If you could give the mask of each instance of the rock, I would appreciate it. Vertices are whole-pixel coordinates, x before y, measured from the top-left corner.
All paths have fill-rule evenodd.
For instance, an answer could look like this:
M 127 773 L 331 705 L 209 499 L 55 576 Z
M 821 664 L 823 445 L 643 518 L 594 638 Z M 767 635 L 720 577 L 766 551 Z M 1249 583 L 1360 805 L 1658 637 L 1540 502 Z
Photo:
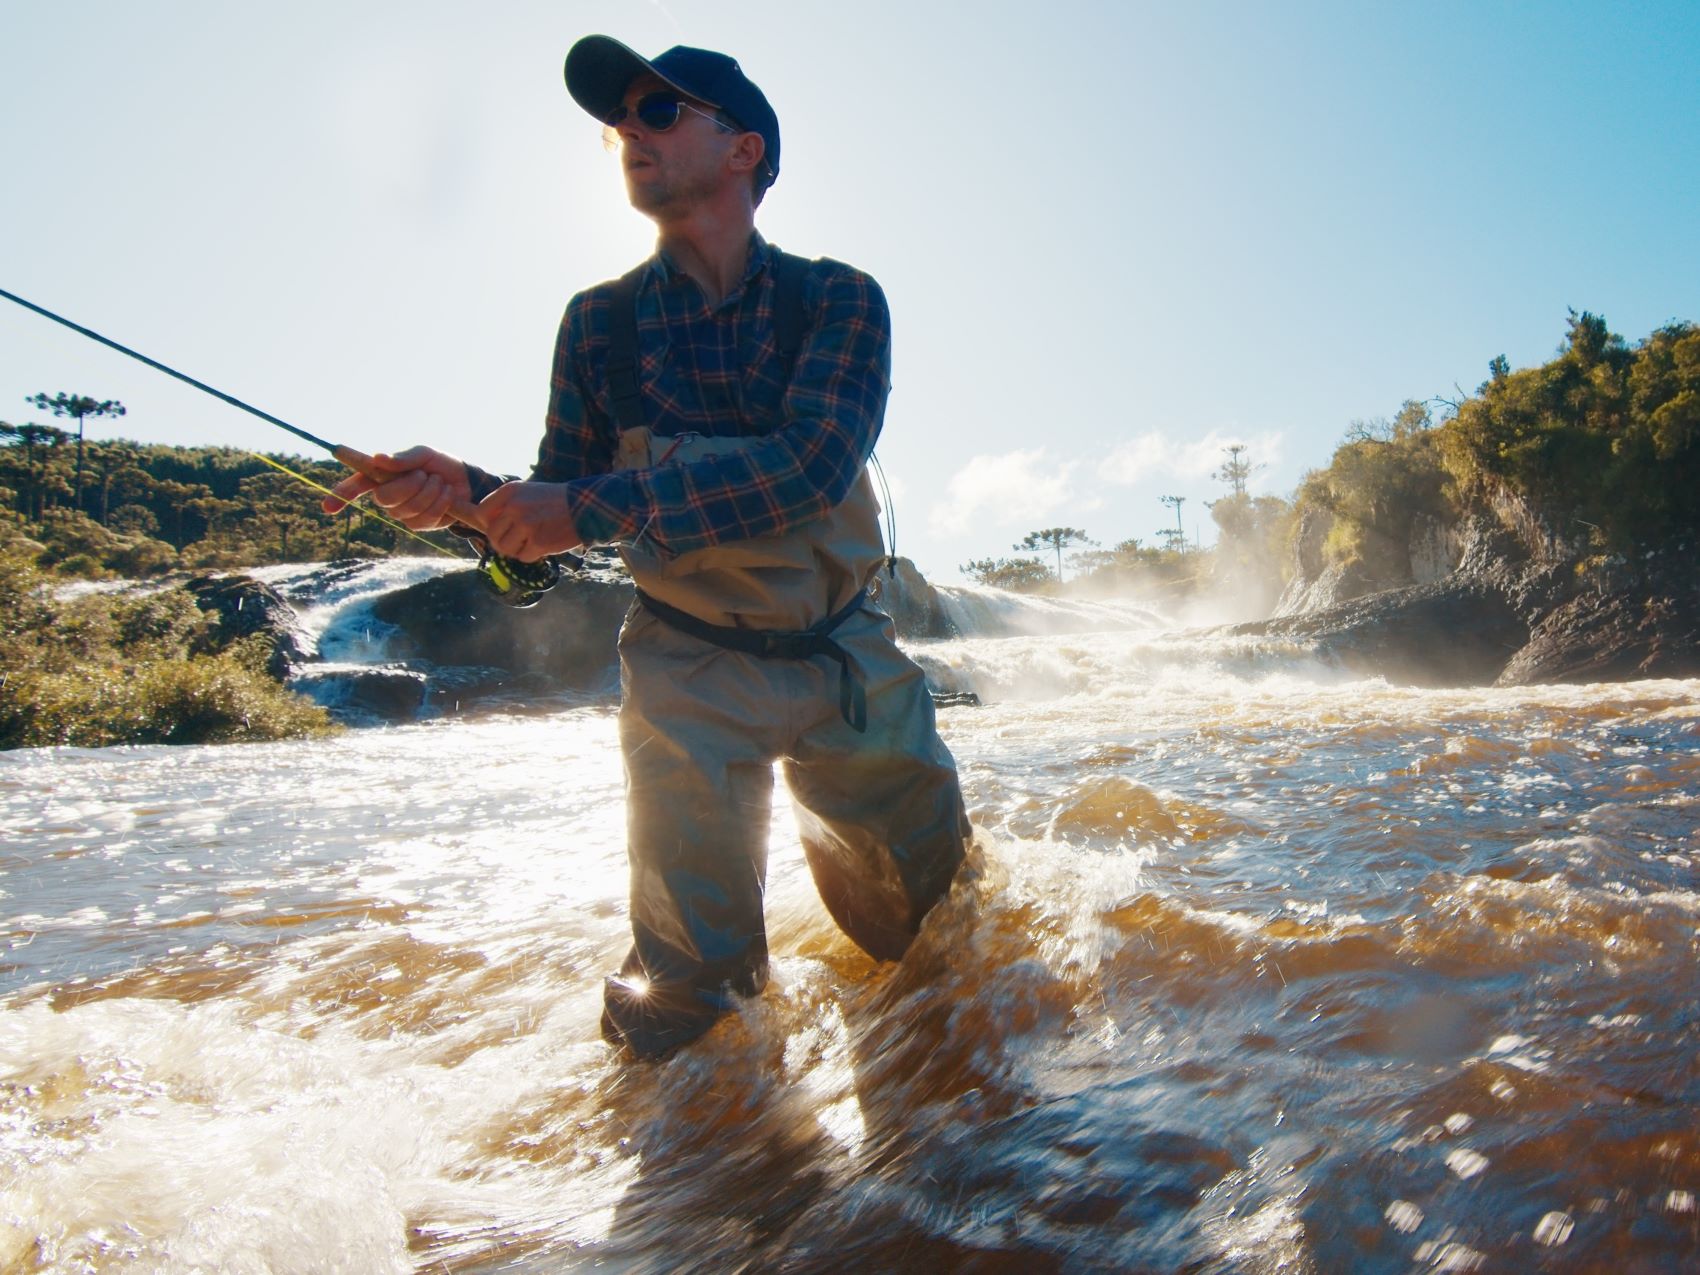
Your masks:
M 219 651 L 242 639 L 262 634 L 270 644 L 267 672 L 280 681 L 307 658 L 293 609 L 272 587 L 247 575 L 194 576 L 182 584 L 202 610 L 215 617 L 210 649 Z
M 870 586 L 870 596 L 892 618 L 898 635 L 908 639 L 946 638 L 959 636 L 936 591 L 909 558 L 897 558 L 892 566 L 882 566 Z
M 433 669 L 427 686 L 426 701 L 430 708 L 445 715 L 456 715 L 493 700 L 530 700 L 554 697 L 560 687 L 544 674 L 511 671 L 493 667 L 449 666 Z
M 558 688 L 610 691 L 617 682 L 616 636 L 635 595 L 631 581 L 620 569 L 594 565 L 567 575 L 532 608 L 515 609 L 500 602 L 473 570 L 451 573 L 379 597 L 372 606 L 373 617 L 400 630 L 398 653 L 439 666 L 433 680 L 432 701 L 446 707 L 457 698 L 466 700 L 519 690 L 511 684 L 516 676 L 539 675 Z M 923 638 L 955 635 L 937 594 L 908 559 L 898 559 L 895 578 L 882 567 L 875 596 L 906 638 Z M 451 677 L 451 667 L 464 671 Z
M 1294 616 L 1327 609 L 1385 589 L 1411 583 L 1406 580 L 1377 580 L 1362 563 L 1328 564 L 1324 552 L 1324 544 L 1334 524 L 1333 514 L 1313 507 L 1305 510 L 1292 539 L 1292 575 L 1271 613 L 1275 617 Z
M 1498 680 L 1501 685 L 1700 676 L 1700 583 L 1691 569 L 1684 569 L 1685 552 L 1657 556 L 1627 580 L 1610 581 L 1626 565 L 1620 561 L 1601 564 L 1597 588 L 1585 588 L 1540 617 L 1527 643 L 1502 670 Z
M 1421 585 L 1439 582 L 1451 574 L 1462 559 L 1463 545 L 1456 524 L 1450 524 L 1426 515 L 1420 515 L 1413 519 L 1408 549 L 1413 583 Z
M 931 690 L 930 693 L 935 707 L 982 707 L 982 700 L 976 692 L 959 690 Z
M 610 568 L 593 567 L 565 576 L 531 608 L 509 608 L 487 588 L 475 570 L 454 572 L 381 596 L 372 605 L 374 617 L 401 630 L 406 655 L 421 658 L 439 666 L 471 666 L 502 669 L 512 674 L 539 674 L 558 685 L 581 689 L 611 689 L 616 677 L 615 637 L 634 595 L 630 579 Z
M 1375 581 L 1358 563 L 1328 565 L 1317 577 L 1301 584 L 1297 578 L 1285 590 L 1277 604 L 1274 614 L 1279 617 L 1294 616 L 1326 610 L 1379 591 L 1387 587 Z
M 416 719 L 425 701 L 427 678 L 424 672 L 399 666 L 341 666 L 308 666 L 291 679 L 290 688 L 309 697 L 327 709 L 339 720 L 357 722 L 375 720 L 386 722 L 408 722 Z
M 1441 583 L 1381 592 L 1316 612 L 1230 627 L 1230 635 L 1286 638 L 1312 642 L 1323 657 L 1354 673 L 1383 676 L 1398 683 L 1422 686 L 1488 685 L 1494 682 L 1530 636 L 1529 624 L 1503 591 L 1478 581 L 1455 577 Z

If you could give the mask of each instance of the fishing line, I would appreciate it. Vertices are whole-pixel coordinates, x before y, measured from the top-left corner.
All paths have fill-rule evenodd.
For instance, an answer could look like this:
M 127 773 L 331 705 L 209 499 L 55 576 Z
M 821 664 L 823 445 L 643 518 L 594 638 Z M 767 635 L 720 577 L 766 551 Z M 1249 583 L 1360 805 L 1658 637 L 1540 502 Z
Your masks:
M 282 429 L 322 449 L 350 469 L 376 481 L 382 481 L 373 458 L 347 445 L 333 443 L 82 325 L 0 287 L 1 297 Z M 560 565 L 550 557 L 534 563 L 519 562 L 493 552 L 483 534 L 482 518 L 476 506 L 458 502 L 445 512 L 476 533 L 482 547 L 477 567 L 488 584 L 506 602 L 523 608 L 534 604 L 560 577 Z M 397 527 L 448 556 L 457 556 L 398 523 L 374 513 L 382 522 Z M 304 475 L 293 474 L 317 488 Z M 286 474 L 295 472 L 277 464 Z M 270 464 L 276 464 L 263 456 L 259 458 Z
M 415 531 L 398 521 L 392 519 L 375 509 L 367 508 L 362 510 L 364 515 L 405 534 L 446 556 L 459 558 L 463 556 Z M 246 454 L 320 492 L 340 500 L 333 490 L 310 477 L 285 465 L 268 455 L 247 450 Z M 344 502 L 347 509 L 355 508 L 354 502 Z
M 889 487 L 881 465 L 875 453 L 870 452 L 869 461 L 877 478 L 882 496 L 887 526 L 887 561 L 888 573 L 895 579 L 895 564 L 897 556 L 895 510 Z

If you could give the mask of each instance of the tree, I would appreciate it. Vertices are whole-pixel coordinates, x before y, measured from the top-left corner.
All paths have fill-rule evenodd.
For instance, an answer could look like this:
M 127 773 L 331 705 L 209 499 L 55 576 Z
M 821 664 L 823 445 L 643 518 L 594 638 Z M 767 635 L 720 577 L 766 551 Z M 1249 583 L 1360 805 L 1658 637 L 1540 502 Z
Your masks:
M 1157 533 L 1167 540 L 1169 548 L 1177 552 L 1185 552 L 1186 541 L 1181 514 L 1181 508 L 1187 497 L 1175 495 L 1164 495 L 1159 498 L 1161 503 L 1173 505 L 1176 515 L 1176 526 L 1174 530 L 1162 529 Z
M 50 463 L 56 449 L 63 444 L 68 435 L 55 427 L 32 423 L 8 427 L 7 433 L 23 445 L 25 461 L 22 471 L 21 513 L 33 520 L 39 520 L 48 506 L 45 496 L 58 488 L 50 472 Z
M 189 511 L 190 502 L 206 493 L 206 488 L 199 484 L 155 479 L 150 488 L 150 495 L 156 500 L 164 504 L 171 514 L 173 533 L 170 542 L 173 548 L 181 551 L 190 541 L 185 533 L 184 514 Z
M 77 509 L 82 510 L 82 486 L 84 451 L 84 428 L 86 418 L 117 417 L 126 415 L 126 407 L 117 400 L 95 400 L 87 396 L 68 395 L 62 392 L 50 397 L 44 393 L 26 397 L 25 401 L 60 418 L 75 418 L 77 422 L 77 452 L 74 502 Z
M 1360 443 L 1406 443 L 1428 431 L 1434 423 L 1429 403 L 1407 398 L 1403 403 L 1399 411 L 1391 420 L 1381 417 L 1365 420 L 1355 420 L 1350 423 L 1344 440 L 1345 444 Z
M 1232 495 L 1245 496 L 1246 484 L 1251 474 L 1265 467 L 1261 464 L 1253 465 L 1246 456 L 1248 449 L 1245 444 L 1232 444 L 1222 449 L 1227 456 L 1221 467 L 1212 474 L 1213 478 L 1229 485 Z
M 125 504 L 114 511 L 107 525 L 112 530 L 120 534 L 153 536 L 159 529 L 158 519 L 152 510 L 143 505 L 133 504 Z
M 83 497 L 92 514 L 73 508 L 71 434 L 47 424 L 0 424 L 0 538 L 12 528 L 32 542 L 41 566 L 66 574 L 149 574 L 184 562 L 238 567 L 333 553 L 339 548 L 366 556 L 385 556 L 397 548 L 394 530 L 355 512 L 338 533 L 316 513 L 317 498 L 266 466 L 262 458 L 237 449 L 140 444 L 120 439 L 87 439 Z M 344 472 L 335 463 L 289 458 L 292 468 L 327 485 Z
M 1280 497 L 1237 494 L 1212 502 L 1207 506 L 1219 530 L 1210 570 L 1217 587 L 1244 609 L 1248 617 L 1268 614 L 1277 599 L 1284 581 L 1283 561 L 1293 518 L 1293 508 Z
M 200 518 L 205 525 L 207 538 L 215 537 L 229 528 L 239 516 L 250 511 L 250 506 L 239 500 L 225 500 L 209 494 L 192 498 L 184 502 L 184 509 Z
M 1063 578 L 1062 561 L 1062 550 L 1075 544 L 1096 545 L 1082 530 L 1071 527 L 1054 527 L 1029 533 L 1023 540 L 1012 547 L 1019 551 L 1036 551 L 1047 548 L 1054 550 L 1057 562 L 1056 577 L 1060 584 Z
M 993 559 L 988 558 L 963 564 L 960 569 L 981 585 L 1017 592 L 1029 592 L 1037 590 L 1050 583 L 1053 578 L 1050 570 L 1035 558 Z
M 106 525 L 110 510 L 113 481 L 119 472 L 132 464 L 133 449 L 126 444 L 107 442 L 91 444 L 88 449 L 88 459 L 90 475 L 99 494 L 97 520 Z
M 1169 599 L 1176 597 L 1176 590 L 1186 588 L 1197 574 L 1196 565 L 1188 554 L 1169 548 L 1147 547 L 1137 538 L 1128 538 L 1105 550 L 1093 550 L 1076 554 L 1073 559 L 1077 574 L 1075 584 L 1103 593 Z M 1170 528 L 1167 539 L 1172 542 L 1175 532 Z
M 290 537 L 293 532 L 322 525 L 322 519 L 311 504 L 317 499 L 305 488 L 285 474 L 269 470 L 242 478 L 238 494 L 253 507 L 253 516 L 260 525 L 275 532 L 278 537 L 278 556 L 283 561 L 291 561 Z

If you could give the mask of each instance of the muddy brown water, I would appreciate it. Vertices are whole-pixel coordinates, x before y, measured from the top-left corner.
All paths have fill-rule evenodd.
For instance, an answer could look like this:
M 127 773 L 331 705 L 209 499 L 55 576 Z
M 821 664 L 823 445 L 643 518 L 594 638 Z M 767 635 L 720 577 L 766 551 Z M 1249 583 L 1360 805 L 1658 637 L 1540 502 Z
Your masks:
M 595 1035 L 600 982 L 625 947 L 620 774 L 608 704 L 351 733 L 326 743 L 0 754 L 0 1271 L 1123 1271 L 1690 1270 L 1700 1267 L 1700 835 L 1700 681 L 1438 692 L 1346 681 L 1281 653 L 1121 634 L 943 642 L 916 649 L 938 681 L 979 688 L 989 703 L 942 713 L 981 840 L 972 867 L 901 966 L 874 967 L 839 935 L 815 899 L 784 807 L 776 812 L 768 910 L 775 962 L 772 986 L 698 1045 L 659 1066 L 622 1063 Z

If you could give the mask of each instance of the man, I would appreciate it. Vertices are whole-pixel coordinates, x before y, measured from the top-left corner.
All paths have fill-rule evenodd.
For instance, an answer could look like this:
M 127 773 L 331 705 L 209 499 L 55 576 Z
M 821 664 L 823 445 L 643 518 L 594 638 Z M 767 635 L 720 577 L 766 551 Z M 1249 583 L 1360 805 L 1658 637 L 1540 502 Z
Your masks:
M 505 481 L 428 447 L 377 458 L 383 482 L 357 474 L 335 488 L 342 501 L 365 493 L 416 530 L 450 525 L 471 503 L 496 552 L 528 562 L 585 545 L 618 545 L 640 592 L 622 628 L 620 736 L 626 766 L 633 948 L 605 991 L 604 1036 L 656 1058 L 703 1034 L 732 1001 L 764 986 L 768 957 L 762 910 L 773 763 L 781 761 L 798 813 L 803 849 L 826 907 L 854 941 L 877 960 L 899 959 L 961 864 L 968 828 L 953 761 L 937 734 L 923 675 L 897 648 L 891 623 L 864 594 L 884 555 L 866 465 L 881 425 L 889 384 L 889 318 L 882 292 L 869 276 L 838 262 L 785 257 L 754 232 L 755 209 L 780 170 L 779 124 L 764 95 L 727 55 L 678 46 L 648 61 L 608 36 L 588 36 L 570 50 L 564 69 L 569 92 L 619 147 L 630 202 L 658 225 L 658 253 L 623 279 L 573 297 L 558 336 L 546 433 L 530 481 Z

